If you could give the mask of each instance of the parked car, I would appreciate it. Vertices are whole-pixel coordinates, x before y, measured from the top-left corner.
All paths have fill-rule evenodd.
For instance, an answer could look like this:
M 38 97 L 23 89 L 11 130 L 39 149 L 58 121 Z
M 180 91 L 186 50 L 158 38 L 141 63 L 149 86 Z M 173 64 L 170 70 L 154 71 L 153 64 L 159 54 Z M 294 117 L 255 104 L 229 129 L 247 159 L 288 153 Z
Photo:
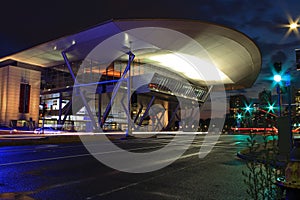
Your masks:
M 51 127 L 45 127 L 41 128 L 36 128 L 34 131 L 35 134 L 54 134 L 61 133 L 61 131 L 59 130 L 54 129 Z
M 7 133 L 12 134 L 16 132 L 17 132 L 17 130 L 11 127 L 3 125 L 0 125 L 0 132 L 3 133 Z

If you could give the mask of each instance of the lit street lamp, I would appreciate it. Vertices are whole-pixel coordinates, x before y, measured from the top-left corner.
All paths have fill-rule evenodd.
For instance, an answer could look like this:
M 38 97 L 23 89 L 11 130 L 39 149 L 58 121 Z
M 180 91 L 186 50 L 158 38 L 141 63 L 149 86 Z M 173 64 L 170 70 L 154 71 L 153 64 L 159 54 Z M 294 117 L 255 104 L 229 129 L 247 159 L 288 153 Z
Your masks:
M 287 73 L 288 77 L 286 83 L 287 88 L 288 92 L 288 118 L 278 117 L 278 140 L 279 154 L 284 155 L 289 157 L 287 165 L 285 171 L 285 177 L 282 182 L 279 180 L 277 180 L 278 185 L 282 187 L 286 190 L 286 199 L 297 199 L 300 194 L 300 189 L 298 180 L 296 178 L 300 171 L 300 161 L 299 154 L 295 153 L 299 150 L 299 145 L 294 146 L 293 141 L 294 141 L 292 132 L 291 117 L 291 84 L 290 75 L 291 74 Z M 300 19 L 299 17 L 295 21 L 289 16 L 289 24 L 282 26 L 289 28 L 285 36 L 286 37 L 293 31 L 297 37 L 299 35 L 298 27 L 300 27 L 298 23 Z M 275 75 L 273 80 L 279 80 L 279 78 L 275 79 Z M 298 65 L 297 60 L 297 71 L 298 69 Z M 277 87 L 279 85 L 277 81 Z M 297 56 L 297 50 L 296 53 Z M 280 93 L 280 88 L 279 91 Z
M 280 82 L 282 78 L 281 79 L 281 75 L 277 74 L 276 75 L 275 74 L 273 78 L 275 82 L 279 83 Z
M 294 32 L 296 36 L 299 36 L 299 32 L 298 28 L 300 27 L 300 23 L 299 25 L 298 23 L 300 19 L 300 18 L 298 18 L 295 20 L 294 20 L 290 17 L 288 17 L 289 24 L 285 24 L 281 26 L 289 29 L 288 30 L 285 35 L 284 38 L 285 36 L 285 38 L 289 36 L 291 32 Z
M 296 23 L 294 22 L 290 24 L 290 29 L 294 30 L 298 28 L 300 26 Z

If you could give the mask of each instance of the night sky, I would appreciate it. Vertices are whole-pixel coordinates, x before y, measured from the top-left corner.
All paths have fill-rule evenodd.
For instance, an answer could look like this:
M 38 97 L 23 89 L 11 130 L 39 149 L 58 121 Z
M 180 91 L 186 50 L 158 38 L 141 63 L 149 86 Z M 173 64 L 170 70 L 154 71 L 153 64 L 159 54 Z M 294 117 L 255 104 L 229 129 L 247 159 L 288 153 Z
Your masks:
M 300 0 L 294 0 L 196 0 L 158 0 L 146 1 L 138 0 L 74 1 L 58 1 L 54 0 L 50 1 L 12 1 L 2 2 L 0 14 L 1 25 L 0 34 L 0 57 L 5 56 L 36 45 L 42 43 L 84 30 L 108 20 L 112 19 L 135 18 L 174 18 L 193 19 L 216 23 L 230 27 L 244 33 L 254 40 L 260 49 L 262 56 L 262 70 L 257 80 L 252 88 L 240 91 L 238 92 L 247 94 L 248 97 L 257 98 L 257 92 L 266 89 L 271 89 L 275 93 L 274 85 L 272 85 L 272 80 L 268 80 L 272 75 L 272 67 L 274 62 L 279 61 L 283 62 L 283 70 L 289 70 L 292 76 L 292 84 L 300 89 L 300 71 L 296 72 L 295 61 L 295 49 L 300 47 L 300 35 L 294 32 L 287 34 L 288 28 L 281 26 L 289 23 L 289 18 L 295 21 L 300 15 Z

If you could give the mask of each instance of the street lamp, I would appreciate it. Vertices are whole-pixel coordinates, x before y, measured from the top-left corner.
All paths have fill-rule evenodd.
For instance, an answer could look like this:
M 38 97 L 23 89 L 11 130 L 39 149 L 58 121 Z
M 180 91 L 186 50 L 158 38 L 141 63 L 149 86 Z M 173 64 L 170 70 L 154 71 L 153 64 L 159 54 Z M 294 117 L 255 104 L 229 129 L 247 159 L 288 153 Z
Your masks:
M 300 26 L 296 23 L 294 22 L 289 25 L 290 27 L 290 29 L 294 30 L 298 28 Z
M 274 80 L 274 81 L 278 83 L 282 80 L 281 75 L 277 74 L 276 75 L 275 74 L 273 78 Z
M 288 28 L 288 29 L 284 37 L 285 37 L 285 38 L 289 36 L 291 32 L 294 32 L 296 36 L 299 36 L 299 32 L 298 28 L 300 27 L 300 23 L 299 25 L 298 23 L 300 19 L 300 18 L 298 18 L 295 20 L 294 20 L 289 16 L 288 18 L 289 24 L 285 24 L 280 26 L 283 27 Z
M 279 155 L 284 155 L 289 157 L 289 158 L 285 172 L 285 178 L 283 182 L 277 181 L 281 186 L 286 189 L 286 199 L 293 199 L 297 196 L 299 196 L 299 187 L 296 185 L 299 184 L 291 180 L 294 179 L 296 174 L 299 174 L 300 169 L 299 154 L 294 152 L 293 145 L 293 138 L 291 122 L 291 84 L 290 75 L 288 72 L 288 81 L 287 79 L 286 84 L 288 91 L 288 118 L 284 119 L 285 118 L 278 118 L 278 143 Z M 286 37 L 293 31 L 297 37 L 299 35 L 298 27 L 300 27 L 299 23 L 300 17 L 294 21 L 289 15 L 289 24 L 284 26 L 289 28 L 285 36 Z M 298 71 L 298 64 L 297 69 Z M 288 132 L 288 134 L 285 133 Z M 297 56 L 297 51 L 296 54 Z

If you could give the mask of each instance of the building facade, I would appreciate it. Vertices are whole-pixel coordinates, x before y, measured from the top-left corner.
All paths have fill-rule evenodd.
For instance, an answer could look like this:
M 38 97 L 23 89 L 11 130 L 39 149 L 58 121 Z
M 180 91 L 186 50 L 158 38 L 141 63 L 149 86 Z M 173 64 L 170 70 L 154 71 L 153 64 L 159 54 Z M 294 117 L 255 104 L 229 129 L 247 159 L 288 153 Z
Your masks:
M 0 122 L 7 125 L 16 126 L 32 126 L 38 121 L 39 117 L 40 93 L 41 72 L 36 70 L 25 68 L 21 66 L 18 66 L 17 62 L 14 62 L 14 65 L 8 65 L 0 68 L 0 78 L 1 76 L 0 85 Z M 32 124 L 28 124 L 29 121 Z
M 115 20 L 109 21 L 87 30 L 54 40 L 0 59 L 1 92 L 1 123 L 19 125 L 19 120 L 26 120 L 32 126 L 41 126 L 48 125 L 67 130 L 86 131 L 92 131 L 98 128 L 105 130 L 121 130 L 132 129 L 137 131 L 186 130 L 197 130 L 199 125 L 200 109 L 202 105 L 208 98 L 212 88 L 222 85 L 227 89 L 238 89 L 250 87 L 256 79 L 261 67 L 261 56 L 259 50 L 253 41 L 244 34 L 226 27 L 194 20 L 169 20 L 161 19 L 153 20 L 144 19 L 140 20 Z M 212 77 L 214 69 L 218 77 Z

